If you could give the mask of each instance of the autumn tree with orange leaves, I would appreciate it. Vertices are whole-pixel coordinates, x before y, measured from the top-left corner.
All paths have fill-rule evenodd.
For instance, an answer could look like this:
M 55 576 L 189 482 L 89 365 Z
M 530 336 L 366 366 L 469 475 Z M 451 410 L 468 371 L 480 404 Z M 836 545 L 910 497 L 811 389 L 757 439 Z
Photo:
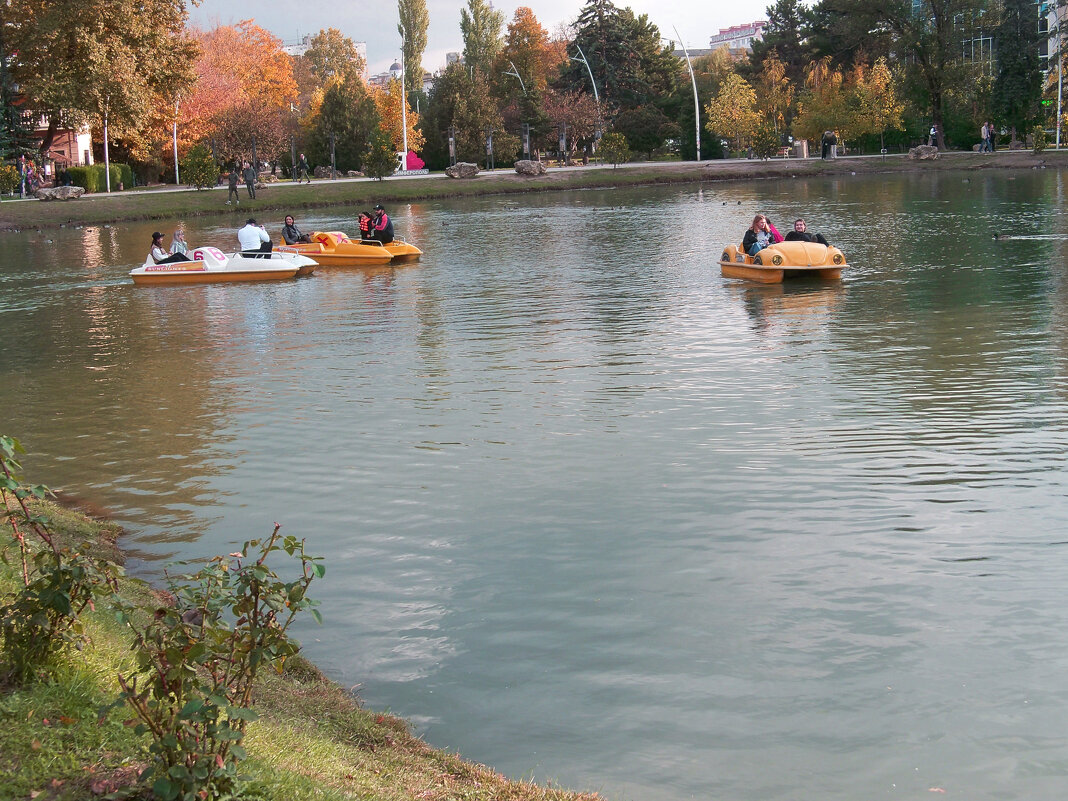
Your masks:
M 401 152 L 404 145 L 401 104 L 401 81 L 392 78 L 385 89 L 377 89 L 372 92 L 381 119 L 380 126 L 383 132 L 391 141 L 396 152 Z M 409 150 L 418 151 L 424 146 L 424 136 L 417 127 L 419 121 L 418 116 L 404 98 L 406 104 L 407 142 Z
M 283 51 L 282 41 L 248 19 L 233 26 L 221 26 L 207 31 L 195 30 L 193 34 L 200 47 L 200 56 L 194 65 L 198 80 L 188 95 L 177 97 L 179 149 L 182 153 L 195 142 L 211 138 L 215 140 L 216 157 L 222 159 L 251 157 L 253 134 L 256 138 L 257 157 L 271 158 L 288 149 L 290 106 L 297 94 L 291 58 Z M 163 110 L 164 119 L 168 121 L 175 111 L 173 105 Z

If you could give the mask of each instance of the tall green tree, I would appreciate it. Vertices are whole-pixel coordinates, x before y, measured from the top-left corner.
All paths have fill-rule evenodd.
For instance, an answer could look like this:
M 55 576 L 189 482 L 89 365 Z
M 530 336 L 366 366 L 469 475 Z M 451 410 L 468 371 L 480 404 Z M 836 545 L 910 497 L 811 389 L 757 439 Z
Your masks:
M 355 77 L 343 80 L 333 79 L 323 93 L 317 114 L 311 117 L 306 132 L 308 156 L 314 164 L 330 164 L 330 136 L 334 136 L 336 166 L 341 171 L 362 169 L 369 142 L 377 135 L 380 119 L 375 102 L 360 79 Z
M 472 70 L 477 70 L 485 76 L 489 76 L 492 65 L 502 47 L 502 32 L 505 16 L 502 11 L 495 10 L 487 0 L 468 0 L 467 9 L 461 9 L 461 29 L 464 45 L 463 53 L 465 65 Z
M 581 49 L 590 67 L 578 60 L 568 61 L 557 83 L 561 90 L 591 92 L 590 73 L 607 114 L 623 109 L 629 109 L 661 100 L 673 90 L 685 68 L 673 54 L 671 45 L 663 43 L 659 30 L 644 14 L 636 17 L 629 7 L 620 11 L 610 0 L 588 0 L 575 23 L 575 37 L 567 54 L 577 60 Z
M 326 28 L 321 30 L 310 39 L 308 49 L 303 56 L 320 87 L 324 87 L 333 78 L 347 79 L 351 75 L 359 76 L 365 68 L 364 60 L 357 50 L 354 41 L 334 28 Z
M 893 37 L 895 50 L 907 66 L 907 75 L 918 105 L 926 106 L 931 122 L 938 128 L 938 147 L 945 147 L 944 134 L 948 92 L 965 81 L 966 66 L 961 59 L 961 43 L 981 22 L 985 5 L 983 0 L 853 0 L 849 7 L 860 17 L 871 20 L 873 25 L 884 26 Z
M 1036 22 L 1034 0 L 1004 0 L 1001 22 L 995 33 L 995 50 L 997 69 L 993 90 L 993 102 L 996 116 L 1010 128 L 1015 139 L 1018 131 L 1027 131 L 1037 116 L 1042 91 L 1039 52 L 1040 36 Z
M 767 8 L 768 21 L 761 39 L 753 41 L 744 77 L 751 78 L 765 70 L 765 62 L 774 57 L 784 65 L 786 78 L 795 85 L 800 85 L 804 76 L 804 70 L 812 55 L 807 42 L 809 30 L 805 9 L 798 0 L 778 0 L 775 4 Z
M 404 60 L 404 86 L 408 92 L 422 89 L 424 72 L 422 64 L 422 58 L 427 46 L 427 35 L 429 20 L 426 0 L 398 0 L 398 12 L 399 18 L 398 31 L 402 38 L 402 49 Z

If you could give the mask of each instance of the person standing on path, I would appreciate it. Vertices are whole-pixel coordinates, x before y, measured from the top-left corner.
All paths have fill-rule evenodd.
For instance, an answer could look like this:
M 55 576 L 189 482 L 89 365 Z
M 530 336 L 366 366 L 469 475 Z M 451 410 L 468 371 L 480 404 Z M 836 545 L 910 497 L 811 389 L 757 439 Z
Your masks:
M 245 181 L 248 194 L 250 199 L 256 199 L 255 186 L 257 175 L 255 168 L 248 162 L 245 162 L 243 176 Z
M 302 183 L 302 180 L 307 179 L 307 183 L 311 184 L 309 164 L 304 153 L 301 153 L 298 162 L 298 183 Z
M 238 169 L 235 162 L 228 175 L 228 198 L 225 205 L 231 205 L 232 201 L 239 205 L 240 203 L 238 189 Z
M 929 134 L 929 146 L 937 147 L 938 130 L 936 124 L 932 123 Z
M 829 132 L 830 136 L 829 135 L 830 158 L 835 160 L 837 157 L 837 147 L 838 139 L 837 132 L 833 130 Z
M 821 159 L 827 159 L 830 151 L 830 131 L 825 131 L 821 138 Z

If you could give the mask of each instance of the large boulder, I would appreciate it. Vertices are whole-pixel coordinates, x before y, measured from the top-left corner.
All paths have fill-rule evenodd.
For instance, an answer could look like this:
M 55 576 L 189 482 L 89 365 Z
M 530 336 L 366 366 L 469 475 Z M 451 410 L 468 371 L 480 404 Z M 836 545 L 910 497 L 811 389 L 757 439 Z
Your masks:
M 541 161 L 525 160 L 520 160 L 515 163 L 515 170 L 518 174 L 526 176 L 538 176 L 546 173 L 546 167 Z
M 479 168 L 477 164 L 464 162 L 460 162 L 445 169 L 445 174 L 451 178 L 471 178 L 479 174 Z
M 318 166 L 314 168 L 314 177 L 318 179 L 328 179 L 332 178 L 332 172 L 330 166 Z
M 933 160 L 939 158 L 939 151 L 937 147 L 929 145 L 920 145 L 909 150 L 908 157 L 914 160 Z
M 61 186 L 59 187 L 38 189 L 34 194 L 36 198 L 45 201 L 79 199 L 85 192 L 84 188 L 77 186 Z
M 365 177 L 364 173 L 356 170 L 350 170 L 346 172 L 346 177 L 351 178 L 361 178 Z

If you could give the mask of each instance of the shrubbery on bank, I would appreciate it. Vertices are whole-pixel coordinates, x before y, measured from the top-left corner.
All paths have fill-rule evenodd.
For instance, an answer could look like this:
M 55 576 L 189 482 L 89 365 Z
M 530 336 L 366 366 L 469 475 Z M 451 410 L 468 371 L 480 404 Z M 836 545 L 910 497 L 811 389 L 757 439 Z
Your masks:
M 122 555 L 113 545 L 120 530 L 53 504 L 45 488 L 24 483 L 19 476 L 19 444 L 10 437 L 0 437 L 0 553 L 0 656 L 5 678 L 0 683 L 0 780 L 7 797 L 70 801 L 114 793 L 120 798 L 201 799 L 240 797 L 263 799 L 432 799 L 589 801 L 597 797 L 509 781 L 486 768 L 433 749 L 411 734 L 402 720 L 361 709 L 357 701 L 298 655 L 299 646 L 287 637 L 288 623 L 303 610 L 316 614 L 305 592 L 324 572 L 317 559 L 305 555 L 302 541 L 274 532 L 263 541 L 246 543 L 239 554 L 215 558 L 162 592 L 122 575 Z M 284 554 L 300 562 L 300 577 L 283 583 L 267 563 Z M 20 627 L 33 626 L 49 647 L 27 643 Z M 88 559 L 94 568 L 80 571 Z

